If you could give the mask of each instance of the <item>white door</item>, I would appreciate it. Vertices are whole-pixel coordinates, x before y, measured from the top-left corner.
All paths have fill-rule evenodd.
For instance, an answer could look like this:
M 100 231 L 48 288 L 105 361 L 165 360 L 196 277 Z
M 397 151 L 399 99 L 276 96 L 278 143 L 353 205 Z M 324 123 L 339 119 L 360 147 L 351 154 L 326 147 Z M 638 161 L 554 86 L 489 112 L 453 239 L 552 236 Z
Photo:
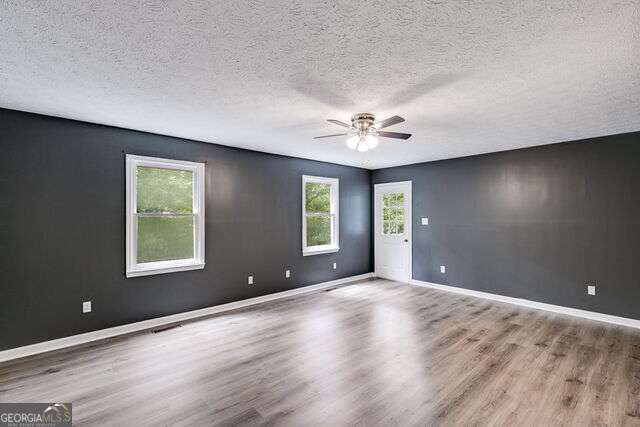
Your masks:
M 411 181 L 391 183 L 376 184 L 374 188 L 374 210 L 375 216 L 374 220 L 375 246 L 375 272 L 377 277 L 385 278 L 396 281 L 407 282 L 411 279 L 411 252 L 412 244 L 411 225 L 412 221 L 411 210 Z

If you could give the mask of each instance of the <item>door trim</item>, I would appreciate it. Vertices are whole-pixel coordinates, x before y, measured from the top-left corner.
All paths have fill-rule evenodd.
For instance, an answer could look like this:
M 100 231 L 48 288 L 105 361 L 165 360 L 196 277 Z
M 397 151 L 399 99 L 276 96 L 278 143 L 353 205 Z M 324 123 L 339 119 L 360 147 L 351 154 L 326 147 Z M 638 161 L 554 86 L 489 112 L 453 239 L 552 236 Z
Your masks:
M 375 250 L 376 242 L 376 231 L 377 197 L 376 192 L 377 188 L 383 188 L 387 186 L 402 184 L 408 185 L 409 189 L 408 217 L 410 219 L 407 221 L 409 240 L 409 274 L 407 279 L 407 283 L 413 280 L 413 231 L 412 200 L 412 180 L 391 182 L 374 184 L 373 199 L 373 219 L 374 237 L 373 241 L 374 249 L 374 275 L 378 276 L 377 268 L 375 264 L 376 258 Z

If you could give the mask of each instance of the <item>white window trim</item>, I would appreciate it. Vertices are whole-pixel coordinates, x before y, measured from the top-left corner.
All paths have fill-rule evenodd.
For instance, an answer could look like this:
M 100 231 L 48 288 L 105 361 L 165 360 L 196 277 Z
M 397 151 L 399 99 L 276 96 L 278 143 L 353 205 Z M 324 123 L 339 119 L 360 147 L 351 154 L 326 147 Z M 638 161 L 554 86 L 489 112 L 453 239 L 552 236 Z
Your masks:
M 201 163 L 133 155 L 126 155 L 126 277 L 133 277 L 174 272 L 201 269 L 205 267 L 205 234 L 204 230 L 205 204 L 205 165 Z M 188 170 L 193 172 L 194 253 L 194 257 L 190 259 L 137 263 L 137 223 L 136 219 L 137 197 L 137 178 L 135 171 L 138 166 L 144 166 L 158 168 Z
M 332 253 L 339 251 L 339 179 L 304 175 L 302 177 L 302 251 L 304 256 Z M 306 241 L 306 184 L 310 182 L 313 183 L 331 184 L 331 213 L 333 220 L 333 227 L 332 240 L 331 244 L 318 246 L 308 247 Z

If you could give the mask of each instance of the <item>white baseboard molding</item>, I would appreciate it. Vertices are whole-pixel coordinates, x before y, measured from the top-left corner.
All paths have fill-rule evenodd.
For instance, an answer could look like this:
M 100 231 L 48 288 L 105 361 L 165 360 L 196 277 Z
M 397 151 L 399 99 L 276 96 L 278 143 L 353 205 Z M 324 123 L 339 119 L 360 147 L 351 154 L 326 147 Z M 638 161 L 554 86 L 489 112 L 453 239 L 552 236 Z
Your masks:
M 80 334 L 11 349 L 0 351 L 0 363 L 38 354 L 67 348 L 122 335 L 153 329 L 158 327 L 197 319 L 219 313 L 301 294 L 307 293 L 374 277 L 374 273 L 366 273 L 303 287 L 219 305 L 133 323 Z
M 479 291 L 427 282 L 414 279 L 411 279 L 409 283 L 413 285 L 430 288 L 471 296 L 532 308 L 598 321 L 640 329 L 640 320 L 615 316 L 596 312 L 543 303 L 524 299 L 511 297 Z

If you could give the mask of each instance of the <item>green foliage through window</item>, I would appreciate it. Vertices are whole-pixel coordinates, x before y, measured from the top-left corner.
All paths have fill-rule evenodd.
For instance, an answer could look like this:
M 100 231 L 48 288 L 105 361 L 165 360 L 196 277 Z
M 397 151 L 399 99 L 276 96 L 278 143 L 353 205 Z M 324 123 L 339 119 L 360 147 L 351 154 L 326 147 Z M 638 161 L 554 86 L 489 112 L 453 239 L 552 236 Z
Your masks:
M 404 234 L 404 193 L 389 193 L 383 194 L 382 219 L 383 231 L 382 229 L 383 234 L 387 234 L 391 235 L 396 234 Z
M 193 201 L 193 171 L 169 169 L 138 166 L 136 169 L 137 179 L 137 213 L 151 212 L 192 213 Z
M 138 166 L 136 170 L 137 186 L 137 232 L 138 236 L 137 245 L 137 263 L 186 259 L 194 258 L 194 225 L 193 206 L 193 190 L 194 180 L 192 171 Z
M 330 213 L 331 203 L 331 185 L 329 184 L 307 182 L 305 188 L 305 193 L 306 213 Z
M 332 227 L 331 202 L 331 184 L 308 182 L 305 185 L 306 235 L 306 244 L 308 247 L 324 245 L 330 245 L 332 242 Z
M 331 244 L 331 215 L 307 215 L 306 222 L 307 220 L 306 229 L 307 234 L 306 238 L 308 247 Z
M 193 225 L 193 216 L 163 216 L 159 217 L 138 217 L 138 263 L 184 259 L 188 259 L 193 258 L 194 254 Z

